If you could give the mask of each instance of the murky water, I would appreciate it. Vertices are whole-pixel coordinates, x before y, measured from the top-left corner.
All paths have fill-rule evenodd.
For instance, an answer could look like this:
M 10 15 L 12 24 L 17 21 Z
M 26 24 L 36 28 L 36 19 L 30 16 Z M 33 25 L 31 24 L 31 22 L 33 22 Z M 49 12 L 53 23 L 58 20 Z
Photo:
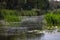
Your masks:
M 55 30 L 52 32 L 52 31 L 49 31 L 48 30 L 45 33 L 41 33 L 41 34 L 35 34 L 35 33 L 25 33 L 24 31 L 23 32 L 21 31 L 22 28 L 20 29 L 19 28 L 13 28 L 11 29 L 9 28 L 9 30 L 8 29 L 4 29 L 4 32 L 3 29 L 0 29 L 0 40 L 60 40 L 60 32 L 58 32 Z M 1 30 L 3 31 L 4 35 L 3 34 L 1 35 Z M 15 35 L 17 31 L 18 35 Z M 25 29 L 25 28 L 24 29 Z M 19 29 L 19 30 L 18 30 Z M 19 31 L 20 30 L 20 31 Z M 21 31 L 21 32 L 20 31 Z M 6 32 L 6 33 L 5 32 Z M 11 34 L 11 35 L 10 35 Z
M 45 34 L 41 39 L 42 40 L 60 40 L 60 33 L 53 33 L 49 34 Z
M 27 38 L 27 40 L 60 40 L 60 33 L 47 33 L 41 36 L 37 35 L 36 37 L 32 38 Z
M 23 34 L 25 35 L 21 34 L 20 36 L 12 36 L 14 35 L 8 36 L 0 36 L 0 40 L 60 40 L 60 33 L 58 32 L 56 33 L 48 33 L 36 35 L 32 34 L 27 35 Z

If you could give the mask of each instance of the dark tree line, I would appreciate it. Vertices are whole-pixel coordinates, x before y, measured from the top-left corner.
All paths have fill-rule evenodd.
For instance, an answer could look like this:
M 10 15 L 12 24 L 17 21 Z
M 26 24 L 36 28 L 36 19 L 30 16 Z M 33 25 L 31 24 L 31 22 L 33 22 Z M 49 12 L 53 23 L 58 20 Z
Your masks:
M 47 0 L 0 0 L 0 3 L 3 5 L 5 5 L 5 8 L 8 9 L 18 9 L 16 8 L 21 9 L 19 8 L 28 9 L 36 8 L 41 9 L 47 9 L 49 5 L 49 1 Z M 5 4 L 2 3 L 6 2 L 5 3 Z
M 7 0 L 6 4 L 7 2 L 7 7 L 6 8 L 10 9 L 14 9 L 17 5 L 17 0 Z
M 34 8 L 43 10 L 47 10 L 49 7 L 49 1 L 47 0 L 0 0 L 0 12 L 2 8 L 3 9 L 12 9 L 13 10 L 14 9 L 21 10 L 21 8 L 24 10 L 30 10 Z M 3 19 L 3 16 L 1 12 L 0 13 L 0 19 Z M 37 11 L 38 15 L 40 15 L 40 12 L 42 11 Z

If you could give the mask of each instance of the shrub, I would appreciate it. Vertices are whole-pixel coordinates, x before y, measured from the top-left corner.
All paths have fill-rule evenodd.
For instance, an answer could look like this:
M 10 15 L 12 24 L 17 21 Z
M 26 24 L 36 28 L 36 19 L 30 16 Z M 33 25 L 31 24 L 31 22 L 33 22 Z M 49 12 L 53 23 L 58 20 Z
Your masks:
M 57 14 L 53 12 L 49 12 L 51 13 L 47 13 L 45 16 L 46 21 L 49 26 L 56 26 L 60 25 L 60 14 Z
M 12 10 L 2 9 L 1 12 L 2 13 L 5 15 L 10 15 L 21 16 L 37 16 L 37 14 L 36 10 L 21 10 L 23 11 Z
M 0 20 L 4 19 L 4 17 L 2 13 L 1 12 L 0 10 Z
M 15 15 L 15 16 L 19 14 L 15 11 L 17 10 L 10 10 L 2 9 L 1 12 L 4 16 L 9 15 Z
M 25 16 L 37 16 L 37 15 L 36 11 L 30 10 L 24 10 L 26 11 L 22 11 L 20 15 Z
M 8 16 L 5 16 L 5 21 L 12 22 L 20 22 L 21 21 L 21 17 L 17 16 L 12 16 L 14 15 L 10 16 L 6 15 Z
M 12 26 L 13 27 L 17 27 L 18 26 L 19 28 L 20 24 L 19 22 L 21 22 L 22 18 L 21 16 L 12 16 L 14 15 L 8 16 L 8 15 L 4 17 L 6 22 L 8 22 L 9 24 L 6 23 L 5 25 Z
M 12 26 L 20 26 L 20 23 L 13 23 L 16 22 L 21 22 L 22 18 L 22 16 L 36 16 L 37 15 L 36 10 L 26 10 L 20 11 L 14 10 L 2 9 L 1 12 L 4 17 L 4 19 L 7 23 L 5 24 L 10 23 L 7 25 Z

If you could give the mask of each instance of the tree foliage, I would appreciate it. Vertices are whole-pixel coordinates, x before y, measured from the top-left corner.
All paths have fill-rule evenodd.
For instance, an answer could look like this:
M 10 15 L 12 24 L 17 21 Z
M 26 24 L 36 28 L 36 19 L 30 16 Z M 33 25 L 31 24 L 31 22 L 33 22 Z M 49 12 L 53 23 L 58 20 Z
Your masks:
M 40 9 L 47 9 L 49 5 L 49 1 L 48 0 L 2 0 L 2 1 L 0 1 L 0 3 L 2 3 L 3 6 L 4 8 L 4 4 L 6 6 L 7 9 L 16 9 L 17 8 L 19 9 L 19 8 L 25 8 L 26 9 L 28 8 L 28 9 L 32 9 L 32 8 L 36 7 Z M 18 8 L 18 7 L 20 7 Z
M 1 12 L 0 10 L 0 20 L 4 19 L 4 17 L 2 13 Z
M 45 10 L 49 8 L 49 1 L 47 0 L 37 0 L 37 4 L 38 8 L 42 9 L 46 9 Z

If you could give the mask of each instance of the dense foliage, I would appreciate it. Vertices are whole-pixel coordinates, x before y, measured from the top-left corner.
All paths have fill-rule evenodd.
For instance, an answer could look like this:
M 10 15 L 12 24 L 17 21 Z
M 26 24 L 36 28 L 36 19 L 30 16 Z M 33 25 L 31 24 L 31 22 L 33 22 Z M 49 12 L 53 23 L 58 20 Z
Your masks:
M 19 16 L 37 16 L 37 14 L 36 10 L 23 10 L 23 11 L 11 10 L 2 9 L 1 12 L 3 15 L 10 15 L 14 16 L 12 15 Z
M 0 10 L 0 20 L 4 19 L 4 17 L 2 13 L 1 12 Z
M 48 0 L 0 0 L 0 10 L 1 8 L 0 13 L 0 19 L 2 19 L 6 21 L 7 22 L 20 22 L 22 18 L 21 16 L 41 16 L 39 15 L 44 13 L 43 10 L 47 10 L 49 6 L 49 4 Z M 37 10 L 34 10 L 35 9 Z
M 47 0 L 38 0 L 38 8 L 42 9 L 43 10 L 47 10 L 49 7 L 49 1 Z
M 37 16 L 37 12 L 34 10 L 17 11 L 17 10 L 6 10 L 6 9 L 3 9 L 1 10 L 1 14 L 3 14 L 1 16 L 3 15 L 4 19 L 5 20 L 9 22 L 18 22 L 18 21 L 21 21 L 21 16 Z M 2 17 L 1 17 L 2 18 Z
M 31 10 L 33 8 L 43 9 L 47 10 L 45 9 L 48 9 L 49 5 L 49 1 L 47 0 L 2 0 L 0 1 L 1 5 L 1 8 L 10 9 L 20 9 L 20 11 L 22 7 L 24 9 Z
M 16 12 L 15 10 L 1 10 L 1 14 L 3 14 L 4 18 L 5 21 L 12 22 L 17 22 L 21 20 L 22 19 L 18 19 L 20 18 Z
M 60 13 L 59 15 L 60 12 L 56 11 L 58 12 L 51 12 L 46 14 L 45 17 L 46 21 L 49 26 L 60 26 Z

